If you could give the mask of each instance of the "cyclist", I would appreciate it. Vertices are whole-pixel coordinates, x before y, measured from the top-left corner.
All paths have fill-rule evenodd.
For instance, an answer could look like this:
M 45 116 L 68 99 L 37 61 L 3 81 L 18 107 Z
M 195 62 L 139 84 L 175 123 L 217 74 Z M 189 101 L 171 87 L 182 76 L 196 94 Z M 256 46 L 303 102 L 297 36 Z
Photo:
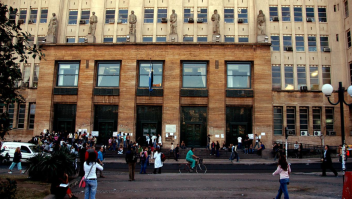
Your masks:
M 196 162 L 195 158 L 196 159 L 200 158 L 194 155 L 194 147 L 191 147 L 191 150 L 189 150 L 186 156 L 186 162 L 187 160 L 190 164 L 191 162 L 191 170 L 193 170 L 195 166 Z

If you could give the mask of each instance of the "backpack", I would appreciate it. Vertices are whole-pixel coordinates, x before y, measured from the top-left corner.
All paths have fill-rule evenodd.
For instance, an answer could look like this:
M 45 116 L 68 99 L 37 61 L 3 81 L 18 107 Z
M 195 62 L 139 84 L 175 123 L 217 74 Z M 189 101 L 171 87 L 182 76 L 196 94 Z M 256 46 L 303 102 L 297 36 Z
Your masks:
M 166 159 L 166 158 L 165 154 L 161 153 L 161 160 L 163 163 Z
M 142 162 L 143 160 L 143 163 L 146 159 L 145 152 L 142 152 L 140 156 L 140 161 Z

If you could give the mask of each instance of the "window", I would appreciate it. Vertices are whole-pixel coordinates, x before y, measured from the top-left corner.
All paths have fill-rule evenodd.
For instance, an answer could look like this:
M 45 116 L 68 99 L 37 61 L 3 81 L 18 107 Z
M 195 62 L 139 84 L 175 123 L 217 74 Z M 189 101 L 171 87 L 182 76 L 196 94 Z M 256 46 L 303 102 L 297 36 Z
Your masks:
M 26 104 L 19 104 L 18 109 L 17 127 L 17 128 L 22 129 L 24 128 L 25 118 L 25 114 Z
M 193 36 L 184 36 L 183 38 L 183 42 L 193 42 Z
M 345 12 L 345 16 L 346 18 L 349 17 L 349 11 L 348 4 L 348 0 L 345 0 L 344 2 Z
M 272 68 L 272 88 L 275 89 L 281 89 L 281 69 L 280 65 L 273 65 Z
M 302 22 L 302 7 L 294 7 L 294 21 L 297 22 Z
M 232 8 L 225 8 L 224 11 L 224 22 L 227 23 L 234 23 L 234 9 Z
M 319 22 L 327 22 L 326 7 L 320 7 L 319 6 L 318 11 Z
M 285 65 L 285 90 L 294 90 L 294 88 L 293 67 L 289 65 Z
M 277 6 L 273 7 L 275 6 L 271 6 L 270 8 L 269 6 L 270 20 L 271 21 L 273 21 L 274 18 L 278 18 L 278 7 Z
M 145 8 L 144 19 L 144 23 L 153 23 L 154 15 L 154 9 L 152 8 Z
M 8 12 L 10 13 L 9 16 L 9 21 L 14 24 L 16 20 L 16 14 L 17 12 L 14 8 L 14 10 Z
M 128 17 L 128 9 L 119 9 L 118 22 L 119 23 L 127 23 Z
M 300 131 L 308 131 L 308 118 L 309 112 L 307 107 L 301 107 L 299 108 L 300 114 L 299 112 L 300 116 Z
M 327 107 L 325 110 L 326 126 L 326 130 L 327 132 L 332 131 L 334 131 L 334 108 Z
M 235 38 L 236 37 L 232 36 L 225 35 L 224 37 L 224 41 L 227 42 L 235 42 Z
M 352 84 L 352 63 L 349 63 L 350 69 L 350 76 L 351 86 Z
M 183 65 L 183 88 L 206 88 L 207 86 L 207 63 L 203 62 L 184 62 Z
M 78 43 L 85 43 L 85 37 L 79 37 L 78 39 Z
M 30 103 L 29 106 L 29 115 L 28 119 L 29 119 L 28 123 L 28 127 L 29 129 L 33 129 L 34 127 L 35 114 L 36 104 L 34 103 Z
M 44 42 L 45 36 L 43 35 L 38 35 L 37 39 L 37 43 L 38 41 L 40 45 L 40 42 Z
M 85 24 L 89 24 L 90 14 L 90 10 L 82 10 L 81 15 L 81 20 L 85 21 Z
M 106 16 L 105 23 L 108 24 L 110 23 L 113 24 L 115 23 L 115 10 L 111 9 L 107 9 L 109 10 L 106 10 Z
M 156 38 L 156 42 L 166 42 L 166 36 L 157 36 Z
M 202 19 L 204 23 L 207 23 L 207 8 L 198 8 L 198 12 L 197 17 L 198 21 L 200 19 Z
M 153 75 L 153 83 L 152 87 L 154 88 L 158 87 L 162 87 L 162 83 L 163 67 L 163 63 L 159 61 L 160 62 L 156 61 L 149 62 L 151 61 L 146 61 L 144 62 L 140 62 L 139 65 L 139 87 L 149 87 L 149 76 L 150 70 L 152 67 Z
M 297 68 L 297 76 L 298 88 L 302 87 L 300 86 L 305 86 L 307 85 L 306 80 L 306 69 L 305 65 L 298 65 Z
M 153 37 L 151 36 L 143 36 L 143 42 L 153 42 Z
M 331 84 L 331 77 L 330 70 L 330 66 L 323 66 L 322 68 L 323 84 Z
M 292 36 L 290 35 L 284 35 L 283 38 L 284 51 L 288 50 L 285 48 L 287 47 L 292 47 Z
M 113 43 L 113 37 L 111 36 L 104 36 L 103 43 Z
M 318 67 L 316 66 L 310 66 L 310 89 L 313 90 L 319 90 L 319 74 Z
M 38 64 L 34 64 L 34 68 L 33 79 L 33 86 L 35 89 L 38 85 L 38 81 L 39 75 L 40 64 L 36 63 Z
M 338 43 L 339 39 L 339 34 L 336 34 L 336 40 Z
M 351 34 L 349 29 L 347 32 L 347 34 L 348 48 L 352 47 L 351 46 Z
M 117 36 L 116 42 L 126 42 L 126 36 Z
M 271 36 L 271 46 L 273 51 L 280 51 L 280 40 L 279 36 L 278 36 L 274 35 L 276 36 Z
M 160 23 L 161 23 L 162 18 L 167 18 L 167 8 L 159 8 L 158 11 L 157 18 L 157 22 Z
M 283 133 L 283 114 L 282 107 L 274 107 L 273 112 L 274 112 L 273 116 L 275 117 L 273 117 L 274 123 L 273 121 L 274 125 L 274 135 L 282 135 Z
M 30 12 L 30 17 L 31 23 L 36 23 L 37 22 L 37 18 L 38 10 L 36 9 L 31 9 Z
M 239 36 L 238 40 L 240 41 L 238 42 L 248 42 L 248 36 Z
M 75 37 L 67 37 L 67 43 L 75 43 Z
M 184 22 L 187 23 L 189 18 L 193 18 L 193 9 L 191 8 L 185 8 L 184 11 Z
M 315 52 L 317 51 L 316 42 L 316 36 L 308 36 L 308 43 L 309 51 L 311 52 Z
M 21 24 L 26 23 L 26 21 L 27 9 L 21 9 L 20 12 L 19 18 L 19 22 L 17 23 Z
M 320 131 L 321 129 L 321 108 L 319 107 L 313 107 L 313 131 Z
M 48 8 L 42 8 L 41 10 L 40 23 L 47 23 L 48 12 Z
M 58 67 L 58 73 L 57 82 L 57 86 L 68 87 L 77 87 L 78 83 L 79 67 L 79 63 L 77 62 L 59 62 Z
M 8 104 L 8 108 L 9 120 L 9 124 L 10 126 L 8 127 L 13 128 L 13 124 L 14 112 L 14 104 Z
M 335 4 L 334 6 L 334 12 L 338 11 L 337 10 L 337 6 Z
M 282 21 L 290 21 L 290 7 L 288 6 L 283 6 L 281 7 L 282 13 Z
M 69 13 L 69 19 L 68 24 L 77 24 L 78 15 L 78 11 L 76 10 L 70 10 Z
M 207 42 L 207 36 L 198 36 L 197 38 L 197 42 Z
M 295 107 L 287 107 L 286 109 L 287 125 L 288 130 L 294 132 L 292 133 L 296 134 L 295 121 Z
M 24 63 L 24 70 L 22 75 L 23 77 L 21 78 L 23 78 L 22 82 L 24 83 L 28 83 L 30 78 L 31 68 L 31 64 L 26 63 L 25 65 Z
M 306 17 L 311 19 L 312 22 L 315 22 L 314 13 L 314 7 L 306 7 Z
M 242 19 L 243 21 L 243 23 L 248 23 L 248 12 L 247 8 L 238 8 L 238 19 Z
M 329 45 L 328 36 L 320 36 L 320 40 L 321 50 L 323 53 L 324 49 L 325 48 L 329 48 Z
M 119 87 L 120 71 L 120 62 L 98 62 L 98 68 L 97 87 Z
M 301 51 L 302 53 L 305 49 L 304 44 L 304 36 L 298 35 L 296 35 L 296 51 Z
M 228 64 L 227 62 L 227 88 L 251 88 L 251 64 L 249 63 L 233 63 L 229 62 Z

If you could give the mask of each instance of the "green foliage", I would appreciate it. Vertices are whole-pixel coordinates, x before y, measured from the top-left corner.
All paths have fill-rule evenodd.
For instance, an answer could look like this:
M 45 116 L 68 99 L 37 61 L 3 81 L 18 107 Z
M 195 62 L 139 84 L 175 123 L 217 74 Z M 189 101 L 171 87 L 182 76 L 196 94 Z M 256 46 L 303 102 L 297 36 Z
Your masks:
M 5 199 L 12 199 L 16 198 L 17 184 L 17 182 L 8 178 L 5 179 L 8 181 L 0 181 L 0 198 Z
M 12 7 L 8 7 L 2 3 L 0 3 L 0 39 L 1 37 L 0 46 L 0 103 L 10 104 L 16 102 L 23 102 L 24 98 L 20 94 L 17 88 L 18 82 L 22 80 L 22 74 L 18 65 L 15 64 L 15 61 L 24 62 L 26 63 L 29 56 L 35 59 L 37 56 L 41 61 L 41 58 L 45 56 L 42 52 L 40 47 L 35 45 L 33 46 L 25 45 L 28 44 L 28 39 L 31 35 L 27 32 L 23 32 L 21 28 L 21 24 L 16 24 L 15 21 L 10 21 L 7 17 L 8 12 L 17 14 L 17 9 L 13 9 Z M 3 138 L 6 133 L 9 129 L 9 123 L 2 119 L 9 120 L 8 116 L 4 115 L 1 119 L 0 128 L 0 137 Z
M 49 182 L 53 179 L 57 178 L 60 174 L 65 173 L 69 175 L 73 175 L 75 171 L 74 163 L 75 163 L 76 156 L 70 152 L 67 148 L 62 147 L 60 150 L 53 153 L 49 156 L 41 153 L 29 159 L 29 167 L 28 169 L 29 177 L 33 179 L 33 180 L 37 180 Z

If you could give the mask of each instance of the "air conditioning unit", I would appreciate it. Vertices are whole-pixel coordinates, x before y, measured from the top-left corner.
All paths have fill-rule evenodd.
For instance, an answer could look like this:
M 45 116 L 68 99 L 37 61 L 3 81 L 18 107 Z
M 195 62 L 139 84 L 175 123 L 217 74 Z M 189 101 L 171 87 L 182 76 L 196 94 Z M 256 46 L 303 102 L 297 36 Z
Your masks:
M 194 19 L 192 18 L 188 18 L 188 23 L 194 23 Z
M 18 20 L 18 24 L 23 24 L 24 22 L 24 20 Z
M 331 49 L 327 47 L 324 47 L 323 50 L 323 52 L 331 52 Z
M 274 17 L 273 16 L 272 21 L 279 21 L 279 17 Z
M 301 136 L 308 136 L 308 131 L 302 131 L 300 132 Z
M 161 23 L 167 23 L 167 18 L 161 18 Z
M 30 20 L 32 19 L 28 20 L 28 24 L 33 24 L 34 22 L 34 20 Z
M 336 136 L 336 132 L 334 131 L 328 131 L 327 134 L 329 136 Z
M 313 22 L 313 18 L 308 17 L 306 20 L 308 22 Z
M 84 20 L 80 20 L 79 24 L 86 24 L 86 21 Z
M 314 131 L 313 135 L 316 136 L 321 136 L 321 131 Z
M 293 50 L 292 46 L 287 46 L 286 48 L 285 46 L 285 51 L 293 51 Z
M 238 23 L 244 23 L 244 20 L 242 19 L 238 19 Z
M 115 20 L 113 19 L 109 19 L 109 24 L 114 24 Z
M 301 86 L 300 89 L 301 92 L 307 92 L 307 86 Z
M 197 21 L 197 23 L 203 23 L 203 18 L 198 18 Z
M 122 24 L 122 20 L 120 18 L 118 21 L 117 19 L 117 24 Z

